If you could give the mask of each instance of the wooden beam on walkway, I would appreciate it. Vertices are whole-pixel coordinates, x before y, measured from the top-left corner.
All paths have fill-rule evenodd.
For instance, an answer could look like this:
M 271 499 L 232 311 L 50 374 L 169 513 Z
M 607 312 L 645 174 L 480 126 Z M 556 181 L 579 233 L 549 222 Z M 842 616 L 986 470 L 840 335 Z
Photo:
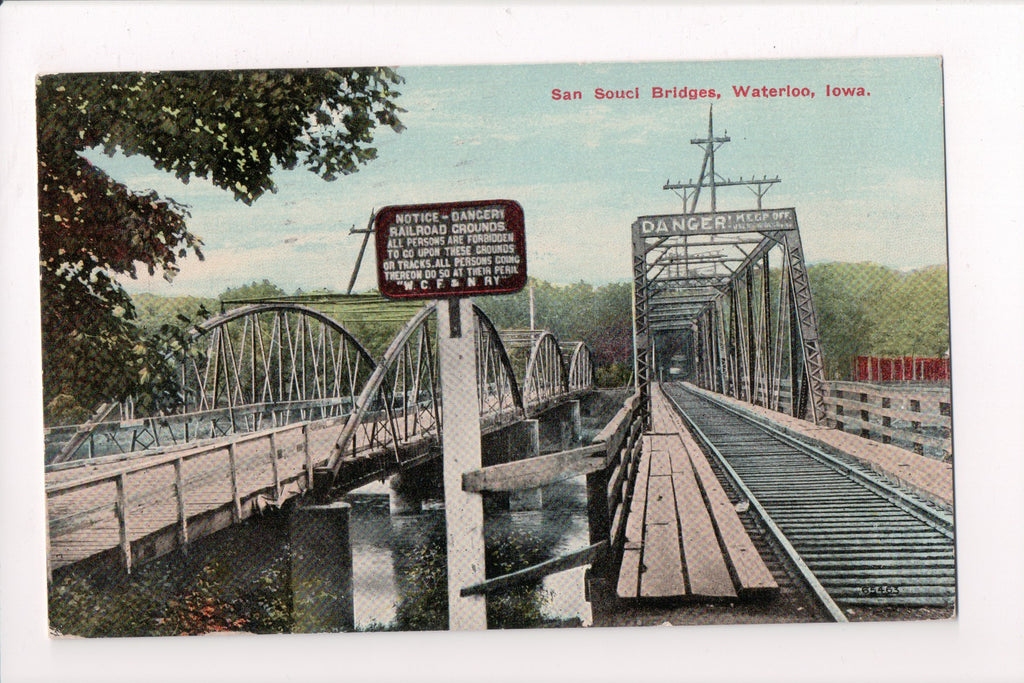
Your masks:
M 494 593 L 553 574 L 590 564 L 606 550 L 608 545 L 608 541 L 601 541 L 582 549 L 499 577 L 493 578 L 461 589 L 461 596 Z
M 563 480 L 575 476 L 588 474 L 605 468 L 605 444 L 602 443 L 571 450 L 473 470 L 464 473 L 462 483 L 463 490 L 469 492 L 504 492 L 537 487 Z

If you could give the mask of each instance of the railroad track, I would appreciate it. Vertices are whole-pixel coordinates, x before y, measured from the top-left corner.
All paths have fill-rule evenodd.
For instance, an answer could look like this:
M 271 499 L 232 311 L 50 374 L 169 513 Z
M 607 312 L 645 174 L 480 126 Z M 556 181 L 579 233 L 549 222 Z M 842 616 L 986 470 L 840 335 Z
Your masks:
M 737 411 L 676 386 L 665 386 L 666 392 L 697 438 L 750 503 L 812 589 L 835 620 L 845 620 L 842 611 L 856 605 L 867 608 L 953 608 L 956 592 L 953 522 L 950 514 L 889 484 L 867 468 L 850 464 L 742 416 Z

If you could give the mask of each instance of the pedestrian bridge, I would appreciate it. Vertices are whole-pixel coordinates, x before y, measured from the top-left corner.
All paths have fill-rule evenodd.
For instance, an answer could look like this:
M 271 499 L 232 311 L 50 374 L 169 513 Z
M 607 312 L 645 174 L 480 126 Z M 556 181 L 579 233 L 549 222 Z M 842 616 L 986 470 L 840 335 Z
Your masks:
M 378 361 L 346 327 L 317 310 L 295 303 L 264 303 L 238 307 L 199 323 L 181 367 L 181 391 L 185 409 L 179 413 L 132 420 L 101 421 L 48 431 L 47 497 L 50 571 L 104 554 L 127 568 L 166 552 L 311 489 L 341 493 L 438 458 L 444 422 L 444 404 L 438 379 L 436 303 L 421 307 L 400 329 Z M 563 442 L 579 437 L 579 399 L 593 390 L 593 368 L 588 347 L 582 342 L 561 343 L 552 333 L 540 330 L 500 332 L 481 309 L 474 307 L 472 330 L 475 337 L 478 409 L 484 441 L 493 463 L 538 454 L 540 440 Z

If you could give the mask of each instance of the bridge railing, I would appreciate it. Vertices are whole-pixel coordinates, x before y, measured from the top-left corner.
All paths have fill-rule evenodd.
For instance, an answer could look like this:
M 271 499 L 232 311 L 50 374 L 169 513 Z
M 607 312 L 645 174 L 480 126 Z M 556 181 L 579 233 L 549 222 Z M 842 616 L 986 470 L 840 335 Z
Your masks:
M 829 426 L 883 443 L 896 445 L 936 459 L 948 460 L 952 457 L 951 426 L 952 414 L 949 386 L 930 386 L 918 384 L 902 384 L 882 385 L 858 382 L 831 381 L 826 383 L 826 419 Z M 756 395 L 755 403 L 788 414 L 792 395 L 789 382 L 784 380 L 774 388 L 774 400 L 767 398 L 762 386 Z
M 328 417 L 345 417 L 351 412 L 352 402 L 347 396 L 324 399 L 254 404 L 200 411 L 63 426 L 49 427 L 44 430 L 45 460 L 48 468 L 80 465 L 82 459 L 96 460 L 100 458 L 146 452 L 153 455 L 192 443 L 281 426 L 317 413 L 327 413 Z
M 949 387 L 930 387 L 911 385 L 884 386 L 855 382 L 830 382 L 826 400 L 827 415 L 836 429 L 852 432 L 873 440 L 909 447 L 919 453 L 946 460 L 952 456 L 951 437 L 951 395 Z
M 605 467 L 590 474 L 587 479 L 588 497 L 588 513 L 591 541 L 607 540 L 609 544 L 609 560 L 616 568 L 621 558 L 625 536 L 625 528 L 641 455 L 644 415 L 639 394 L 633 394 L 623 405 L 612 420 L 593 440 L 593 445 L 603 445 Z
M 49 571 L 118 548 L 121 564 L 129 572 L 136 560 L 154 557 L 251 515 L 261 494 L 277 503 L 310 487 L 316 462 L 311 442 L 323 439 L 317 431 L 336 426 L 338 419 L 312 423 L 298 423 L 158 455 L 139 454 L 114 462 L 95 461 L 97 472 L 82 477 L 81 472 L 56 473 L 46 488 L 48 519 L 48 557 Z

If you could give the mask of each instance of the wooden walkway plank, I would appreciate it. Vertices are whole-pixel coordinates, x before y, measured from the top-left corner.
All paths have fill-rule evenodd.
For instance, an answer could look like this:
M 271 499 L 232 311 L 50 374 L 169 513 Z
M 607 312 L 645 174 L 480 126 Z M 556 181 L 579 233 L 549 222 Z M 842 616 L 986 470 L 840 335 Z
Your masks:
M 681 417 L 672 410 L 671 416 L 704 494 L 715 525 L 738 587 L 737 593 L 742 597 L 753 597 L 778 591 L 778 585 L 755 547 L 702 450 L 685 426 Z M 670 407 L 659 386 L 657 393 L 658 402 Z
M 671 473 L 671 466 L 669 452 L 667 445 L 667 440 L 672 436 L 659 435 L 651 435 L 650 474 L 651 477 L 662 476 L 669 476 Z
M 650 476 L 648 485 L 640 597 L 673 597 L 687 594 L 679 545 L 679 531 L 671 476 Z
M 622 597 L 693 597 L 722 598 L 759 596 L 779 590 L 777 584 L 758 553 L 706 458 L 682 420 L 658 386 L 651 396 L 652 432 L 643 437 L 644 450 L 629 518 L 617 593 Z
M 719 597 L 735 597 L 736 593 L 708 511 L 693 473 L 690 460 L 686 453 L 681 440 L 676 436 L 676 447 L 672 452 L 673 472 L 671 476 L 681 527 L 682 547 L 691 593 L 698 596 Z
M 681 432 L 682 444 L 689 453 L 691 462 L 706 496 L 714 522 L 735 575 L 738 586 L 738 594 L 742 597 L 752 597 L 778 591 L 778 585 L 754 546 L 737 513 L 714 473 L 704 454 L 688 432 Z

